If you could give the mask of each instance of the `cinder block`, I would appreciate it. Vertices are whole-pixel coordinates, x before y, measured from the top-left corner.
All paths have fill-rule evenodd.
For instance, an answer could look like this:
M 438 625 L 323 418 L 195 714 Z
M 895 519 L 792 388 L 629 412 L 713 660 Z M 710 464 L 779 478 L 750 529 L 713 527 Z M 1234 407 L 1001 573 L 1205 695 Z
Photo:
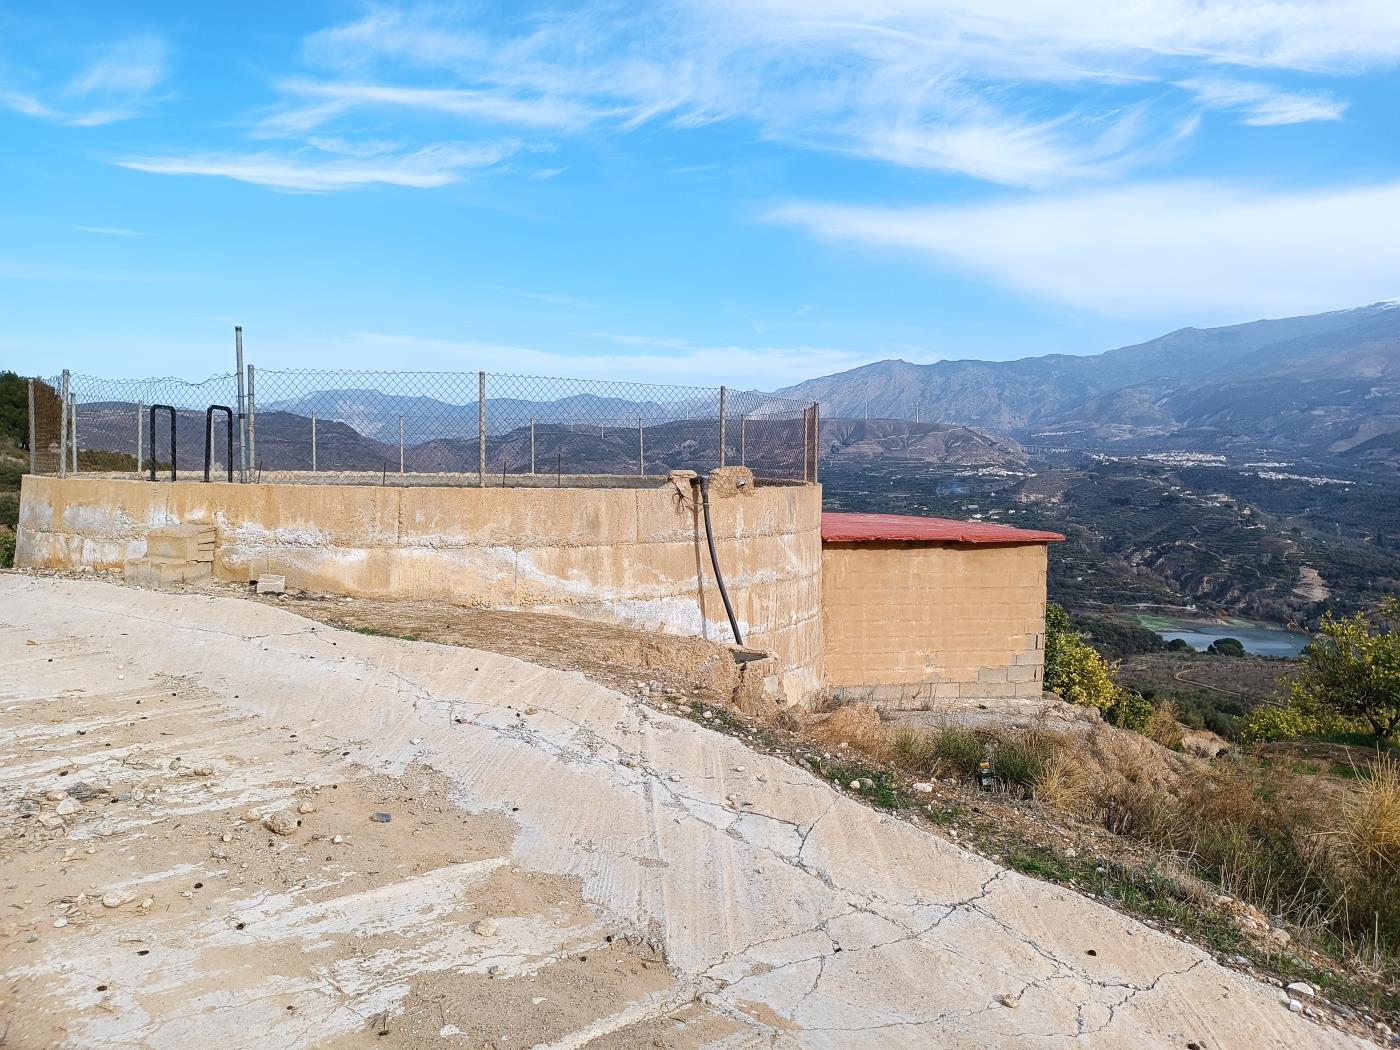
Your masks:
M 212 578 L 212 565 L 208 563 L 169 558 L 149 556 L 124 563 L 123 576 L 128 583 L 140 586 L 162 586 L 183 582 L 198 582 Z

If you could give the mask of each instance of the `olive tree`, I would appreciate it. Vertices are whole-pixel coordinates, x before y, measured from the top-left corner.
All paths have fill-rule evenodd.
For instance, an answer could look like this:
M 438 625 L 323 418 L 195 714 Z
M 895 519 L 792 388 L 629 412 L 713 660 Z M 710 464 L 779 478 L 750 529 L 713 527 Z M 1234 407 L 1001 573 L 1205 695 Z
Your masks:
M 1300 708 L 1324 711 L 1366 722 L 1379 740 L 1392 737 L 1400 726 L 1400 599 L 1387 598 L 1373 617 L 1360 612 L 1341 619 L 1329 613 L 1323 618 L 1318 635 L 1301 654 L 1301 669 L 1291 684 L 1293 700 Z

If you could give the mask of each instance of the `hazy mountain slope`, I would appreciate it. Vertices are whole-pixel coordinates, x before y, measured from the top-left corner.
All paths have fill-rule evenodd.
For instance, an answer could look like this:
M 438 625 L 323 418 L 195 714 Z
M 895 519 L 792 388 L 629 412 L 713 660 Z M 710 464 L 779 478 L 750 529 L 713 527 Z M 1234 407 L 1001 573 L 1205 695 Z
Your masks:
M 1184 328 L 1144 343 L 1090 356 L 1050 355 L 1004 362 L 946 361 L 923 365 L 887 360 L 789 387 L 781 394 L 820 401 L 827 417 L 894 417 L 980 426 L 1025 437 L 1095 443 L 1190 434 L 1193 447 L 1255 445 L 1319 454 L 1337 452 L 1400 427 L 1400 301 L 1349 310 L 1206 329 Z

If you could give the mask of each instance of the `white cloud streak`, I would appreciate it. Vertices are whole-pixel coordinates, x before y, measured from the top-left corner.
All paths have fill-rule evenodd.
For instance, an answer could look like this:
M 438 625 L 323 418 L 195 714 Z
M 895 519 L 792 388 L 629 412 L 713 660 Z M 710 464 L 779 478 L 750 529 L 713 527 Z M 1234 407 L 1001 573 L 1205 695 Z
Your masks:
M 1229 67 L 1341 74 L 1400 61 L 1400 6 L 1384 0 L 1139 0 L 1121 4 L 1065 4 L 1057 0 L 879 0 L 672 0 L 622 6 L 594 3 L 487 24 L 465 18 L 455 5 L 371 6 L 358 19 L 311 35 L 303 48 L 308 63 L 332 76 L 301 76 L 284 82 L 284 104 L 258 127 L 261 134 L 303 133 L 366 109 L 426 113 L 462 120 L 568 133 L 601 126 L 620 131 L 658 120 L 680 128 L 725 120 L 749 122 L 771 139 L 1021 187 L 1116 176 L 1161 159 L 1197 127 L 1192 107 L 1239 109 L 1245 122 L 1261 126 L 1337 118 L 1346 103 L 1320 91 L 1290 91 L 1235 78 Z M 1201 67 L 1209 76 L 1184 79 L 1185 95 L 1169 96 L 1183 66 Z M 1051 85 L 1067 94 L 1050 112 L 1034 85 Z
M 0 105 L 27 116 L 77 127 L 99 126 L 133 118 L 141 114 L 151 101 L 152 93 L 166 80 L 169 48 L 162 36 L 146 34 L 120 38 L 104 46 L 97 57 L 59 88 L 47 93 L 0 88 Z
M 766 390 L 796 383 L 813 375 L 845 370 L 876 359 L 874 354 L 811 346 L 704 346 L 673 338 L 597 336 L 620 344 L 665 349 L 665 353 L 559 353 L 527 347 L 471 341 L 446 340 L 378 332 L 354 332 L 351 337 L 378 351 L 402 352 L 416 360 L 433 360 L 453 367 L 524 374 L 595 379 L 633 379 L 642 374 L 664 383 L 701 384 L 737 383 Z
M 510 157 L 518 148 L 513 142 L 473 146 L 441 144 L 410 152 L 388 153 L 375 156 L 343 157 L 317 150 L 290 154 L 263 152 L 247 154 L 217 153 L 122 158 L 116 162 L 119 166 L 149 173 L 221 177 L 292 192 L 323 193 L 375 184 L 429 189 L 457 182 L 469 172 L 489 169 Z
M 1323 92 L 1293 92 L 1276 89 L 1270 85 L 1251 81 L 1214 78 L 1183 80 L 1179 86 L 1193 93 L 1209 108 L 1241 111 L 1244 124 L 1256 126 L 1272 126 L 1341 119 L 1347 107 L 1347 102 Z
M 1307 313 L 1395 296 L 1400 277 L 1400 182 L 1292 193 L 1252 191 L 1220 184 L 1187 182 L 1151 185 L 967 207 L 875 208 L 797 203 L 775 209 L 768 217 L 832 240 L 906 250 L 930 262 L 981 277 L 1036 297 L 1105 315 L 1147 319 L 1190 314 L 1204 319 Z

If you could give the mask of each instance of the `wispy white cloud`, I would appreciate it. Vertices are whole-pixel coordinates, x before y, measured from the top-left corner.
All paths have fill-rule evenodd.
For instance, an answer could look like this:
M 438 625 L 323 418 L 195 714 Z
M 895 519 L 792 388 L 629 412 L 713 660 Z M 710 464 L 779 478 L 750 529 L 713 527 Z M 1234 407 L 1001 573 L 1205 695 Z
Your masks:
M 675 0 L 665 4 L 592 3 L 488 21 L 452 4 L 372 5 L 353 20 L 310 35 L 304 57 L 317 72 L 285 80 L 283 105 L 259 125 L 262 134 L 303 133 L 369 107 L 568 134 L 598 127 L 621 131 L 657 121 L 684 128 L 726 120 L 749 122 L 768 138 L 1011 185 L 1040 186 L 1075 179 L 1116 176 L 1159 160 L 1197 128 L 1186 99 L 1169 91 L 1186 67 L 1203 71 L 1182 83 L 1196 108 L 1240 108 L 1247 122 L 1262 125 L 1335 118 L 1345 103 L 1324 92 L 1274 89 L 1224 76 L 1227 66 L 1341 74 L 1400 60 L 1400 6 L 1385 0 L 1162 0 L 1125 4 L 1064 4 L 1055 0 L 881 0 Z M 1043 85 L 1055 87 L 1061 96 L 1050 109 Z
M 142 232 L 122 227 L 78 225 L 73 228 L 79 231 L 96 235 L 122 237 L 134 237 L 147 236 Z
M 593 310 L 597 308 L 597 304 L 577 298 L 565 296 L 530 292 L 517 290 L 513 293 L 518 297 L 529 300 L 577 309 Z
M 430 188 L 457 182 L 467 173 L 491 168 L 514 154 L 518 144 L 507 142 L 481 145 L 439 144 L 414 151 L 350 157 L 309 150 L 296 153 L 212 153 L 121 158 L 116 163 L 125 168 L 160 174 L 216 176 L 293 192 L 321 193 L 374 184 Z
M 1281 90 L 1270 85 L 1253 81 L 1216 78 L 1192 79 L 1180 82 L 1179 86 L 1193 93 L 1206 107 L 1241 111 L 1243 123 L 1256 126 L 1272 126 L 1341 119 L 1349 103 L 1324 92 L 1298 92 Z
M 578 354 L 560 353 L 522 346 L 470 341 L 446 340 L 383 332 L 363 331 L 352 333 L 353 338 L 373 347 L 411 354 L 417 360 L 432 360 L 451 367 L 541 375 L 560 375 L 588 379 L 630 379 L 643 374 L 660 382 L 708 384 L 728 383 L 768 389 L 795 383 L 814 375 L 849 369 L 877 358 L 878 354 L 809 346 L 718 346 L 695 344 L 682 339 L 614 336 L 595 336 L 630 347 L 664 349 L 666 353 L 610 352 Z
M 798 203 L 773 209 L 770 219 L 797 226 L 830 240 L 906 250 L 935 264 L 963 271 L 1040 298 L 1103 314 L 1140 318 L 1194 315 L 1203 319 L 1305 313 L 1394 296 L 1400 271 L 1400 182 L 1289 193 L 1260 191 L 1213 183 L 1180 182 L 965 207 L 877 208 Z
M 51 90 L 0 89 L 0 105 L 27 116 L 74 126 L 97 126 L 125 120 L 140 115 L 149 103 L 153 93 L 167 77 L 169 47 L 162 37 L 150 33 L 120 38 L 103 46 L 96 56 L 65 83 Z

